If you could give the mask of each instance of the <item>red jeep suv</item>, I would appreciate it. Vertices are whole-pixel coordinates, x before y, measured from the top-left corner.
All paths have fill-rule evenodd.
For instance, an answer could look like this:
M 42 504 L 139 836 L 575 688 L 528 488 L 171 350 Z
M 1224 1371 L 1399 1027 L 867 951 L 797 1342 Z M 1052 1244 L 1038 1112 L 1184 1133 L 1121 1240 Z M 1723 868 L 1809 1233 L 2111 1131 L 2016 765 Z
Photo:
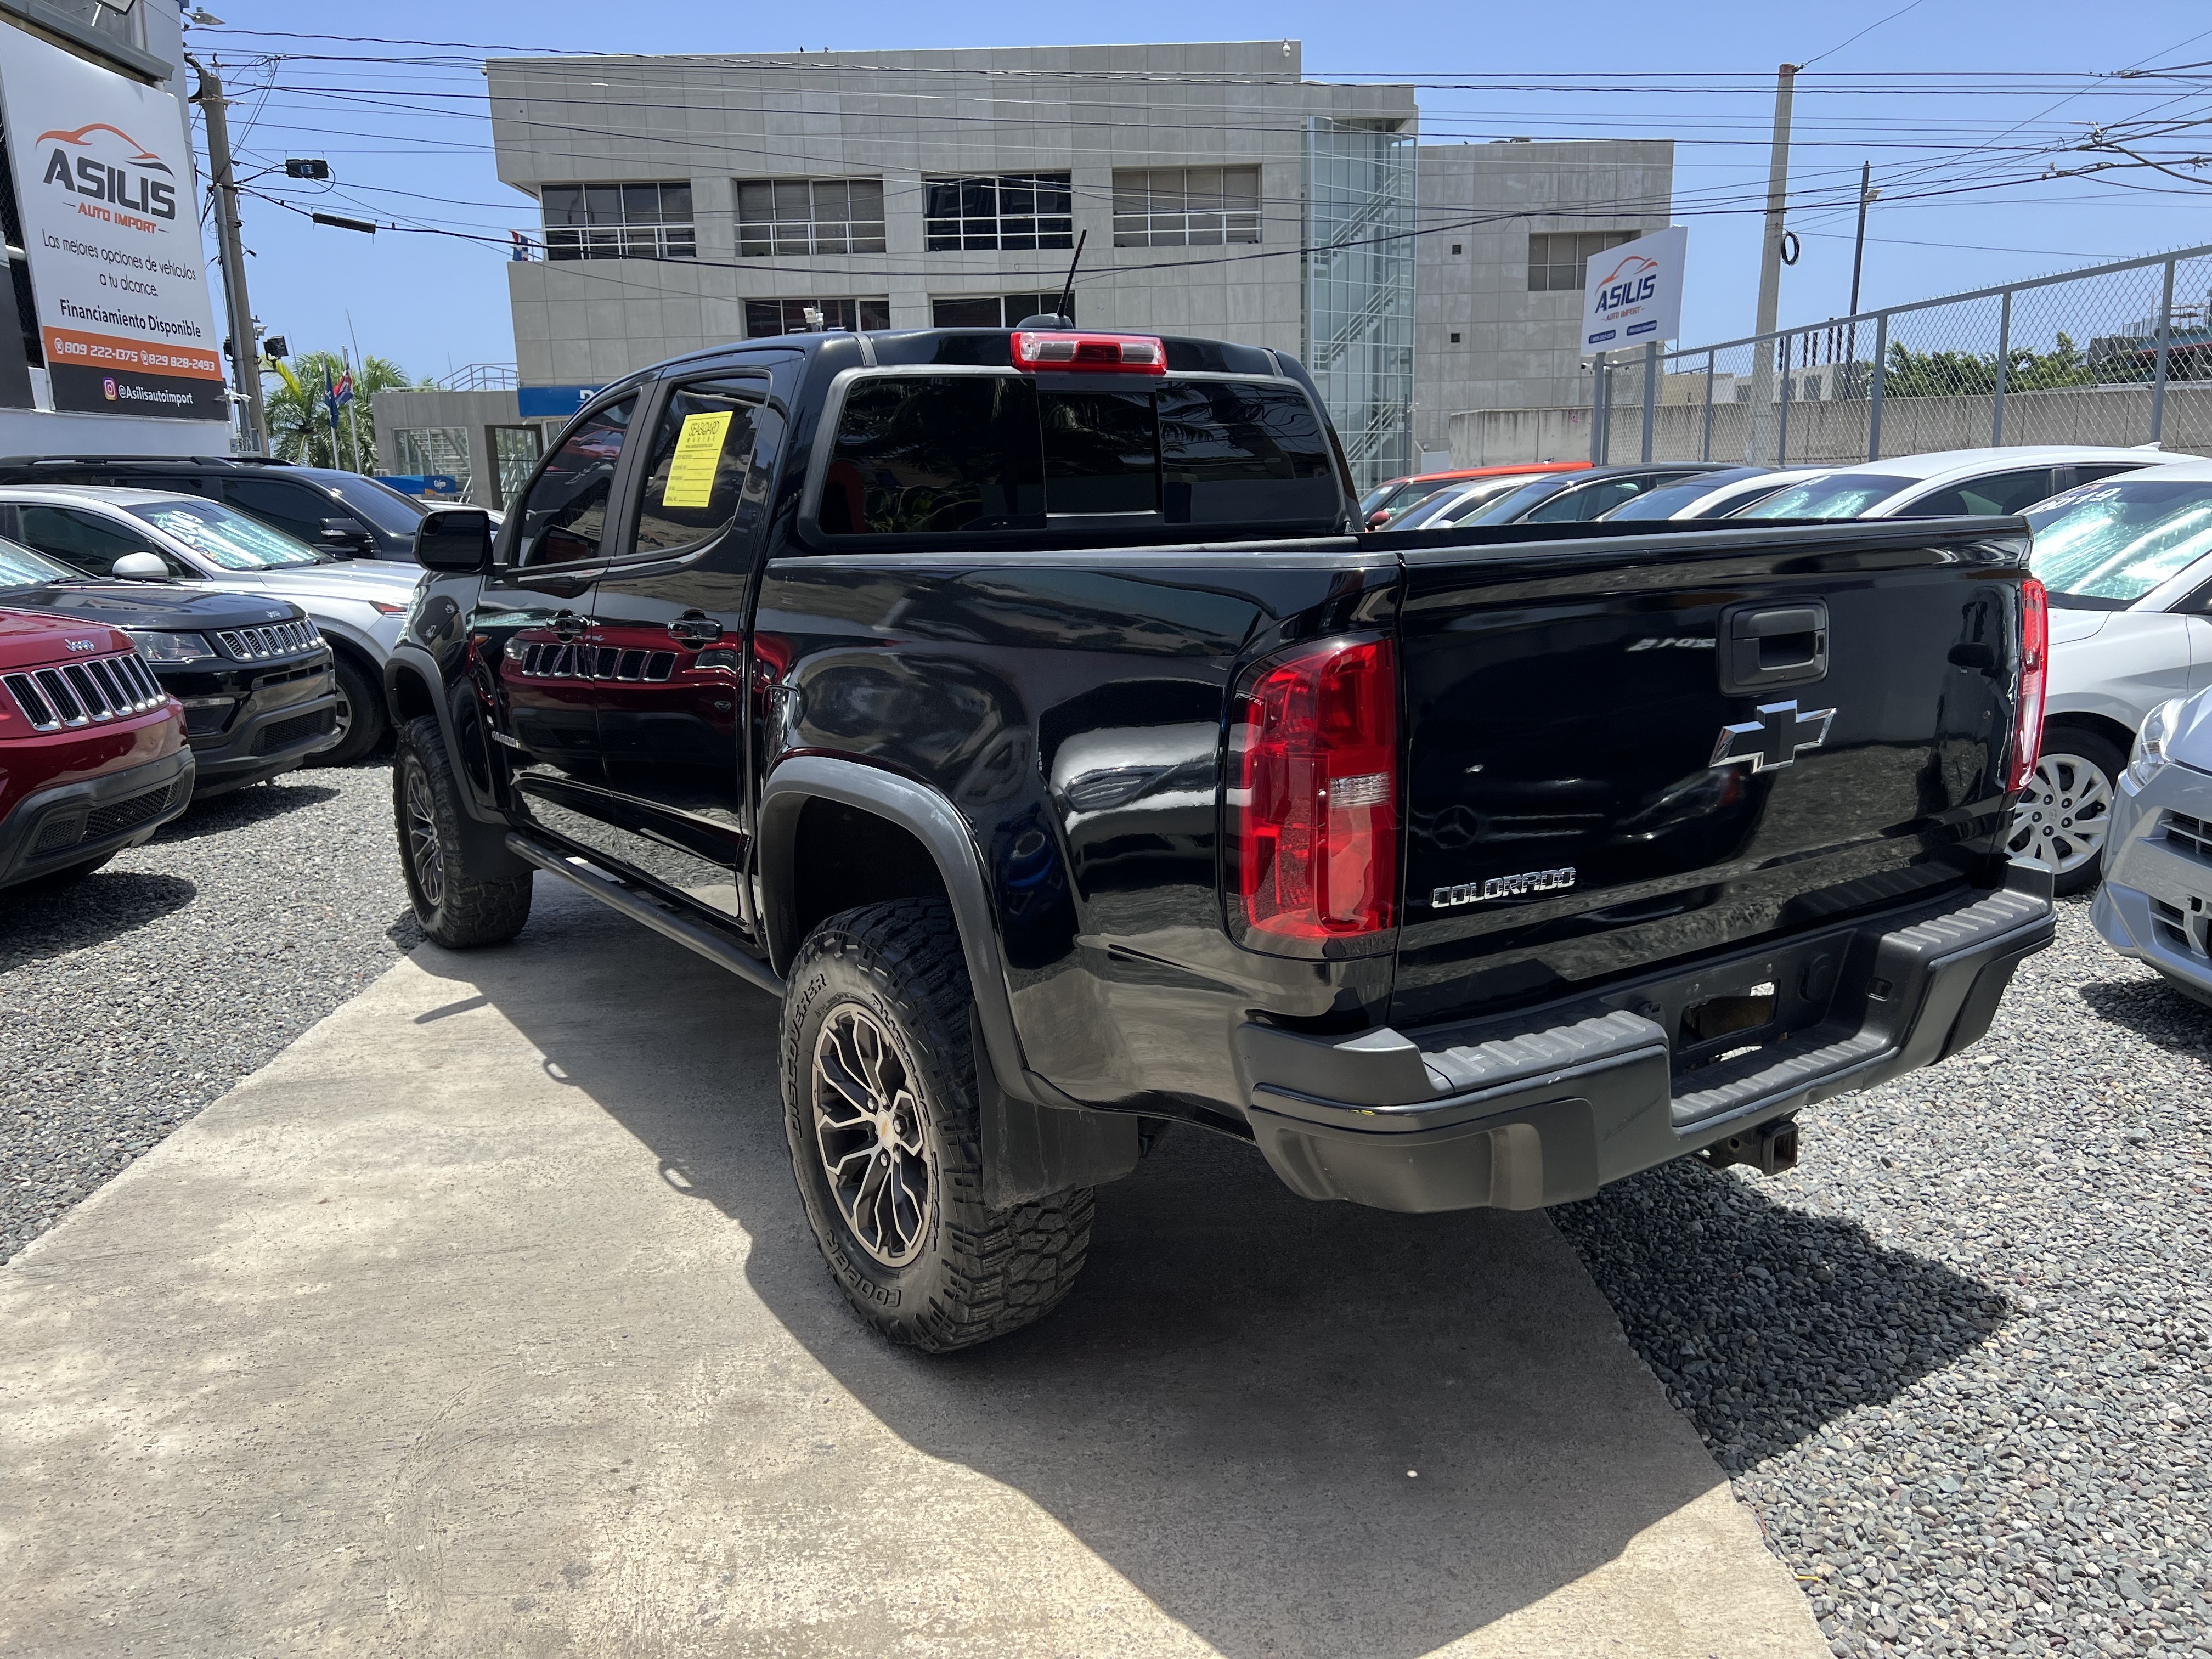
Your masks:
M 67 880 L 88 873 L 184 811 L 191 797 L 195 773 L 180 705 L 163 690 L 123 630 L 34 612 L 0 611 L 0 887 L 40 879 Z

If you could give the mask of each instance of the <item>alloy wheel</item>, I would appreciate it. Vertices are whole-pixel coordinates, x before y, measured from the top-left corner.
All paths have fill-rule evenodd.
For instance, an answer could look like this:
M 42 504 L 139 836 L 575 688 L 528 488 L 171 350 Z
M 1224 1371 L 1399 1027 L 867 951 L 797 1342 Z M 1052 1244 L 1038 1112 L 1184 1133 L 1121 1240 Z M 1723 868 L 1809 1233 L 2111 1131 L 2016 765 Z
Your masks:
M 2014 811 L 2008 850 L 2043 864 L 2062 877 L 2094 862 L 2100 854 L 2110 827 L 2114 784 L 2100 766 L 2080 756 L 2059 752 L 2043 755 Z
M 334 710 L 334 727 L 338 740 L 330 747 L 336 748 L 342 747 L 349 732 L 352 723 L 352 707 L 343 682 L 338 680 L 335 688 L 336 703 Z
M 417 886 L 426 904 L 434 908 L 443 901 L 443 860 L 429 781 L 420 766 L 411 765 L 407 768 L 405 794 L 406 826 L 409 855 Z
M 920 1100 L 886 1030 L 872 1014 L 849 1003 L 831 1011 L 817 1037 L 812 1066 L 812 1109 L 816 1142 L 830 1190 L 854 1238 L 869 1255 L 885 1267 L 904 1267 L 921 1252 L 928 1230 L 933 1170 L 923 1133 Z

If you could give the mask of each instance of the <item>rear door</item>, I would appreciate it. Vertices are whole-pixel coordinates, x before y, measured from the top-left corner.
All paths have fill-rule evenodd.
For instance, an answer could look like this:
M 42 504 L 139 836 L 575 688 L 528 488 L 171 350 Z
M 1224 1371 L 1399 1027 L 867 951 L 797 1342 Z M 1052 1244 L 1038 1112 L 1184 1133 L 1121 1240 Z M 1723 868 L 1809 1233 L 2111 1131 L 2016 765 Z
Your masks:
M 596 660 L 611 670 L 597 681 L 599 730 L 609 793 L 602 842 L 614 857 L 680 898 L 750 929 L 753 920 L 740 892 L 750 836 L 742 760 L 746 623 L 765 505 L 785 426 L 765 373 L 725 372 L 665 387 L 635 463 L 636 509 L 624 517 L 624 545 L 600 578 L 594 598 Z
M 1990 850 L 2002 816 L 2015 605 L 2026 541 L 1930 533 L 1908 523 L 1770 529 L 1740 526 L 1410 552 L 1402 624 L 1407 756 L 1407 890 L 1394 1020 L 1415 1024 L 1547 1000 L 1733 945 L 1960 884 Z

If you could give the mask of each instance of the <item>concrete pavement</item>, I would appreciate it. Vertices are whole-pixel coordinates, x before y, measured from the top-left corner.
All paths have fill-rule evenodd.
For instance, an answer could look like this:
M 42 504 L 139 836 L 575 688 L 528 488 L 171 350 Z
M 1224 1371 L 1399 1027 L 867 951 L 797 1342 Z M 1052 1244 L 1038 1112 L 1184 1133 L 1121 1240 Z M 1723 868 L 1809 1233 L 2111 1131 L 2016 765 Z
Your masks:
M 463 956 L 424 949 L 144 1158 L 0 1273 L 0 1651 L 13 1655 L 497 1655 L 1085 1656 L 1826 1656 L 1804 1599 L 1624 1340 L 1605 1303 L 1541 1215 L 1392 1216 L 1292 1198 L 1247 1148 L 1185 1131 L 1102 1200 L 1090 1267 L 1067 1304 L 1030 1332 L 949 1359 L 889 1350 L 848 1315 L 805 1232 L 781 1133 L 768 1000 L 541 879 L 538 915 L 515 946 Z

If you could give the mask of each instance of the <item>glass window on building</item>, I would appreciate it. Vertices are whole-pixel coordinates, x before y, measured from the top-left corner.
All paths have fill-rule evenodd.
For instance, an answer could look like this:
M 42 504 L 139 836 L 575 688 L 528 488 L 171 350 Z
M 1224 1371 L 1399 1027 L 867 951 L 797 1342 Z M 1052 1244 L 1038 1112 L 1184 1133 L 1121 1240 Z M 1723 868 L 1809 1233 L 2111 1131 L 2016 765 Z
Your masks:
M 1024 251 L 1066 249 L 1073 247 L 1072 175 L 1063 173 L 932 179 L 926 182 L 926 246 L 929 251 L 989 250 Z
M 753 338 L 835 330 L 851 331 L 879 331 L 890 329 L 890 312 L 887 296 L 749 300 L 744 303 L 745 337 Z
M 392 434 L 398 474 L 414 477 L 451 476 L 457 481 L 459 496 L 467 498 L 471 477 L 466 428 L 458 426 L 397 429 Z
M 741 180 L 738 182 L 738 246 L 741 257 L 803 256 L 823 253 L 880 253 L 885 251 L 884 190 L 880 179 Z
M 973 327 L 995 328 L 1016 326 L 1030 316 L 1057 313 L 1062 296 L 1055 293 L 973 296 L 938 296 L 932 299 L 932 324 L 938 328 Z M 1074 302 L 1070 297 L 1068 315 L 1073 322 Z
M 545 185 L 541 190 L 547 259 L 672 258 L 696 257 L 691 187 L 688 181 L 672 182 Z
M 1116 170 L 1114 175 L 1114 242 L 1116 246 L 1218 246 L 1228 243 L 1258 243 L 1260 236 L 1258 167 Z
M 1356 486 L 1360 490 L 1414 470 L 1411 431 L 1414 293 L 1414 138 L 1397 123 L 1310 118 L 1306 138 L 1307 193 L 1307 362 L 1343 443 Z
M 1583 292 L 1587 288 L 1586 268 L 1589 258 L 1645 234 L 1639 229 L 1532 234 L 1529 238 L 1528 289 L 1530 292 L 1559 291 Z
M 502 507 L 514 500 L 528 479 L 544 453 L 544 436 L 537 425 L 497 427 L 490 428 L 497 475 L 498 504 Z

